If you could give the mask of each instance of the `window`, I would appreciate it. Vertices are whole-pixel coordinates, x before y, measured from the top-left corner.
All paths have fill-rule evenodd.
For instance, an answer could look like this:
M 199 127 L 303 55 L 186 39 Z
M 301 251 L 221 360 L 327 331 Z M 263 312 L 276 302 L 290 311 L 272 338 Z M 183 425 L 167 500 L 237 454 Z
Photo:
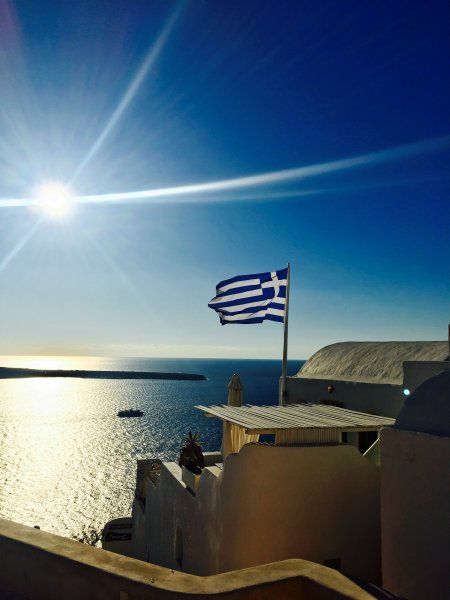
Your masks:
M 259 443 L 267 444 L 271 444 L 274 445 L 275 443 L 275 435 L 273 434 L 261 434 L 259 438 Z

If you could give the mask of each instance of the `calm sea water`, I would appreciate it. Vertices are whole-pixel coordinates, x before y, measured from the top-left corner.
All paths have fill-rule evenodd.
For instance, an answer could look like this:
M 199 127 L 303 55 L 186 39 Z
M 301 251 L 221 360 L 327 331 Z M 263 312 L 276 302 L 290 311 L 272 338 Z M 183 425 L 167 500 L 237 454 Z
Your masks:
M 194 405 L 227 403 L 227 382 L 234 372 L 240 374 L 244 387 L 244 402 L 252 404 L 277 404 L 280 361 L 260 360 L 146 359 L 0 357 L 0 365 L 45 368 L 62 368 L 190 372 L 204 374 L 208 381 L 97 380 L 62 378 L 51 379 L 41 378 L 0 380 L 0 516 L 68 537 L 79 534 L 84 527 L 101 528 L 109 519 L 130 514 L 135 482 L 136 459 L 158 457 L 167 460 L 177 460 L 183 437 L 190 430 L 201 433 L 202 445 L 205 451 L 220 449 L 221 425 L 216 419 L 207 419 Z M 118 411 L 129 407 L 144 410 L 143 418 L 123 419 L 116 417 Z M 289 365 L 289 374 L 296 373 L 303 362 L 293 360 Z

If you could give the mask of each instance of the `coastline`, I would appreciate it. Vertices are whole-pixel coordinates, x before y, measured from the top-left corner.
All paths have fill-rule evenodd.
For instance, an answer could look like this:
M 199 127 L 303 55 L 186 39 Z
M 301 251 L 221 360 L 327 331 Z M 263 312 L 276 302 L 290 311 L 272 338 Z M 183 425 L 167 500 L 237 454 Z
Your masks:
M 105 370 L 82 370 L 60 369 L 40 369 L 24 368 L 0 367 L 0 379 L 32 378 L 35 377 L 51 377 L 49 378 L 61 377 L 95 379 L 137 379 L 172 380 L 203 381 L 207 379 L 205 375 L 192 373 L 155 372 L 149 371 L 127 371 Z

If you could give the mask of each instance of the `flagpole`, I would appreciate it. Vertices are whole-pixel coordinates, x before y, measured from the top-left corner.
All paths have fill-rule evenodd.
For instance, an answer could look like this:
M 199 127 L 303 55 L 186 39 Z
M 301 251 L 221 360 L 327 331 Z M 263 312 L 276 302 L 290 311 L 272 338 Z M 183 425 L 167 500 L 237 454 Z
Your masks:
M 287 395 L 286 379 L 287 375 L 287 363 L 288 341 L 288 327 L 289 305 L 290 281 L 290 264 L 288 261 L 287 270 L 286 295 L 286 302 L 284 322 L 284 338 L 283 347 L 282 370 L 281 390 L 280 394 L 279 403 L 282 406 L 286 405 Z

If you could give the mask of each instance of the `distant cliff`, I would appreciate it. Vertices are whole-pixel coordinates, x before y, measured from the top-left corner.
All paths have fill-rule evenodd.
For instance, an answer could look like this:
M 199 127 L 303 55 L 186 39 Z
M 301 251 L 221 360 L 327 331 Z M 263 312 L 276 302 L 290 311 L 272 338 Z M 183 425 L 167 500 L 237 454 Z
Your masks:
M 207 380 L 204 375 L 188 373 L 144 372 L 146 371 L 106 371 L 84 370 L 78 370 L 56 369 L 58 370 L 0 367 L 0 379 L 39 377 L 64 377 L 94 379 L 147 379 L 170 380 Z

